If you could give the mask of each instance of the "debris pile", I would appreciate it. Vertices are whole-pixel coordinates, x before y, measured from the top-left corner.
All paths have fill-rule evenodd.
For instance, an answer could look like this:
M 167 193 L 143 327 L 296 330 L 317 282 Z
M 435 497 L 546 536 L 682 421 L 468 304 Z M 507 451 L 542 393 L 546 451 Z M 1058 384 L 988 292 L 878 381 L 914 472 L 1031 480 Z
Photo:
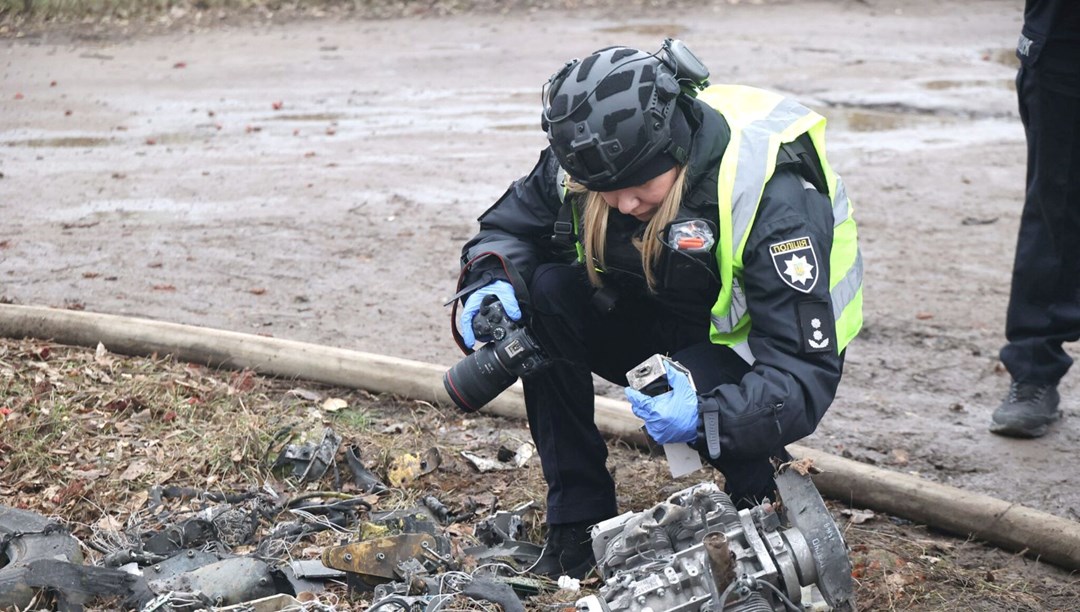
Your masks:
M 527 517 L 539 507 L 532 503 L 480 517 L 478 507 L 450 509 L 432 494 L 407 509 L 380 509 L 381 502 L 397 492 L 362 463 L 355 444 L 342 445 L 342 438 L 328 426 L 307 442 L 290 442 L 285 434 L 274 437 L 280 448 L 272 465 L 300 482 L 315 483 L 330 477 L 341 483 L 338 465 L 345 465 L 359 494 L 321 490 L 287 496 L 270 486 L 229 494 L 172 486 L 152 486 L 146 507 L 122 526 L 97 525 L 89 542 L 81 543 L 62 525 L 31 512 L 0 505 L 0 550 L 7 562 L 0 567 L 0 607 L 7 609 L 50 608 L 77 611 L 89 602 L 105 600 L 118 607 L 145 612 L 184 612 L 194 610 L 338 610 L 336 596 L 325 598 L 327 581 L 346 585 L 349 592 L 384 610 L 437 610 L 450 600 L 493 604 L 507 612 L 525 611 L 524 600 L 544 592 L 574 593 L 581 588 L 577 580 L 556 582 L 529 573 L 543 549 L 527 540 Z M 851 567 L 842 537 L 807 475 L 783 468 L 777 480 L 786 522 L 771 503 L 740 511 L 713 482 L 701 483 L 677 493 L 649 510 L 625 514 L 592 527 L 594 549 L 603 583 L 598 594 L 585 596 L 573 604 L 580 610 L 603 612 L 699 608 L 719 601 L 718 610 L 787 610 L 816 595 L 820 609 L 852 609 Z M 399 478 L 409 471 L 432 472 L 438 465 L 440 454 L 429 451 L 387 471 Z M 84 543 L 98 553 L 100 565 L 84 565 L 80 549 Z M 319 553 L 316 558 L 292 559 L 297 550 Z

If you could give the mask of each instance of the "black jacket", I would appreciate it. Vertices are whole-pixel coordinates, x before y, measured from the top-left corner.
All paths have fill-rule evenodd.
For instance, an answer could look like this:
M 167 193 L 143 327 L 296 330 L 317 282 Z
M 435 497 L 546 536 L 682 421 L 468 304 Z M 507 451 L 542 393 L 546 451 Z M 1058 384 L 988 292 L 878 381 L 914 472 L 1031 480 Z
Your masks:
M 835 347 L 828 271 L 833 231 L 832 208 L 826 197 L 805 180 L 820 169 L 794 163 L 779 166 L 766 188 L 744 252 L 743 285 L 753 326 L 747 342 L 756 360 L 740 384 L 698 390 L 700 407 L 720 410 L 722 451 L 730 456 L 759 456 L 812 433 L 834 397 L 841 376 L 843 357 L 834 350 L 814 351 L 807 346 L 808 322 L 817 314 L 824 320 L 829 347 Z M 561 204 L 556 189 L 557 160 L 547 148 L 531 172 L 514 183 L 479 219 L 481 231 L 464 246 L 462 287 L 505 276 L 500 260 L 527 281 L 540 263 L 575 260 L 575 254 L 551 238 Z M 694 134 L 691 148 L 689 188 L 678 217 L 703 218 L 718 224 L 717 171 L 731 132 L 721 114 L 695 100 L 690 110 Z M 659 266 L 660 288 L 653 298 L 679 315 L 707 320 L 719 290 L 713 253 L 710 272 L 699 266 Z M 605 283 L 614 281 L 622 291 L 645 292 L 638 255 L 627 238 L 641 227 L 635 219 L 615 213 L 609 223 Z M 817 281 L 807 294 L 785 281 L 783 259 L 774 257 L 769 246 L 804 237 L 809 238 L 815 250 Z M 726 243 L 712 248 L 731 248 Z
M 1024 67 L 1037 70 L 1045 76 L 1041 81 L 1046 88 L 1073 96 L 1080 96 L 1080 0 L 1025 0 L 1024 22 L 1016 53 Z

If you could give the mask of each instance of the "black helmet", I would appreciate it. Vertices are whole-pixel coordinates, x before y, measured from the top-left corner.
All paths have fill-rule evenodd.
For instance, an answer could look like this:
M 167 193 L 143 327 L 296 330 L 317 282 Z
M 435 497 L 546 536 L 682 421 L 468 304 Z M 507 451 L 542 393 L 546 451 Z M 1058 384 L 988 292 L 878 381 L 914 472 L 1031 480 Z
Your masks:
M 545 97 L 542 124 L 552 149 L 564 170 L 579 183 L 593 191 L 609 191 L 641 184 L 687 159 L 691 133 L 683 112 L 677 109 L 677 100 L 682 90 L 677 74 L 677 64 L 671 61 L 670 39 L 661 51 L 663 57 L 627 47 L 613 47 L 600 50 L 582 60 L 569 62 L 549 80 Z

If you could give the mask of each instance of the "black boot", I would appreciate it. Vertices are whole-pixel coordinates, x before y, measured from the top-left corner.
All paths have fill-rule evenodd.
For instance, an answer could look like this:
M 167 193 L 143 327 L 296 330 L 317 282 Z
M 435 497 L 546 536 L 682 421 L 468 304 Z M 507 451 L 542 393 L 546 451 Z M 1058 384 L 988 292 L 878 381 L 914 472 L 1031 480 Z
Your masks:
M 1061 418 L 1062 414 L 1058 407 L 1060 398 L 1055 384 L 1041 384 L 1012 382 L 1007 399 L 993 412 L 990 431 L 1000 435 L 1027 438 L 1039 437 L 1045 434 L 1050 424 Z
M 549 525 L 544 550 L 537 561 L 530 569 L 530 573 L 556 578 L 563 575 L 579 579 L 583 578 L 595 565 L 589 528 L 590 523 L 571 523 L 558 525 Z

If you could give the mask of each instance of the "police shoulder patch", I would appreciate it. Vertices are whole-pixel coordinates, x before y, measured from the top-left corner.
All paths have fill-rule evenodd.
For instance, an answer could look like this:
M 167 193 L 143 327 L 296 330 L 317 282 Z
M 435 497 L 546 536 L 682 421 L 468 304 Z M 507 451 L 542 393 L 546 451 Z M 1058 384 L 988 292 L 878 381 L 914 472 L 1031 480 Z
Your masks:
M 819 276 L 819 268 L 814 247 L 809 237 L 805 236 L 776 243 L 769 245 L 769 252 L 775 268 L 783 282 L 800 292 L 809 293 L 815 286 Z
M 801 348 L 803 353 L 821 353 L 835 350 L 835 324 L 830 309 L 829 302 L 823 300 L 799 302 L 796 306 L 801 338 Z

